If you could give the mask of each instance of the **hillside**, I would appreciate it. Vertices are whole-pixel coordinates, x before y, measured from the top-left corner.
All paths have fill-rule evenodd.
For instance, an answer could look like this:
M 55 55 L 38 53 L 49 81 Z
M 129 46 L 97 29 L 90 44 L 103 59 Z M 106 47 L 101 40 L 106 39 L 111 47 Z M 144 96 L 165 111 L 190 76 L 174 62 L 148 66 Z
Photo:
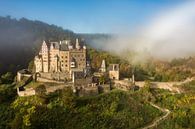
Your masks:
M 155 103 L 159 105 L 160 107 L 169 109 L 171 112 L 167 119 L 162 122 L 156 127 L 154 129 L 158 128 L 159 129 L 194 129 L 195 125 L 195 93 L 195 82 L 194 80 L 176 87 L 181 88 L 182 92 L 181 94 L 172 94 L 171 92 L 164 90 L 156 89 L 151 91 L 154 96 L 156 99 Z
M 14 97 L 11 91 L 13 91 L 12 86 L 6 86 L 0 85 L 0 93 L 4 95 L 1 97 L 0 112 L 0 128 L 9 129 L 9 128 L 16 129 L 40 129 L 62 129 L 66 128 L 71 129 L 87 129 L 91 128 L 98 129 L 112 129 L 116 128 L 121 129 L 129 128 L 130 129 L 139 128 L 149 123 L 154 119 L 162 114 L 162 112 L 155 108 L 151 106 L 143 96 L 147 96 L 147 92 L 144 91 L 134 92 L 112 91 L 111 93 L 103 94 L 97 96 L 89 97 L 77 97 L 72 94 L 71 90 L 67 89 L 45 96 L 18 97 Z M 10 98 L 9 102 L 5 97 L 6 96 Z M 6 92 L 9 90 L 11 92 Z

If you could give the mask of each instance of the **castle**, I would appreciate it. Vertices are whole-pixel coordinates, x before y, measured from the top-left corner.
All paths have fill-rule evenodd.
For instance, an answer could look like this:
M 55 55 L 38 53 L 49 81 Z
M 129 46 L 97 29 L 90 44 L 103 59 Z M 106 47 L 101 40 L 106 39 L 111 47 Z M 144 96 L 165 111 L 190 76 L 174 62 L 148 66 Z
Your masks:
M 49 42 L 43 41 L 41 49 L 38 55 L 34 57 L 36 58 L 34 60 L 35 68 L 35 72 L 38 73 L 42 73 L 42 75 L 50 73 L 50 75 L 53 74 L 58 73 L 63 74 L 65 74 L 61 76 L 68 76 L 70 79 L 71 77 L 72 72 L 79 72 L 83 74 L 87 72 L 88 70 L 89 62 L 88 64 L 86 53 L 87 55 L 87 49 L 85 45 L 81 44 L 78 38 L 77 38 L 75 42 L 74 42 L 70 40 L 66 40 L 58 42 Z
M 89 61 L 87 57 L 87 49 L 83 41 L 77 38 L 75 41 L 71 40 L 65 40 L 57 42 L 49 42 L 43 41 L 41 48 L 38 54 L 34 59 L 34 71 L 30 71 L 26 69 L 21 70 L 17 72 L 17 81 L 20 86 L 16 89 L 19 96 L 28 96 L 37 94 L 36 87 L 25 87 L 29 83 L 34 80 L 36 82 L 40 82 L 44 83 L 45 91 L 47 93 L 54 92 L 57 90 L 70 87 L 76 95 L 80 96 L 91 95 L 96 95 L 105 92 L 109 92 L 113 88 L 121 89 L 126 91 L 131 89 L 135 87 L 134 75 L 132 78 L 134 80 L 132 81 L 128 79 L 124 80 L 120 80 L 120 71 L 119 64 L 109 64 L 108 70 L 106 67 L 106 63 L 103 59 L 99 71 L 91 73 L 91 69 Z M 40 85 L 35 83 L 38 87 Z

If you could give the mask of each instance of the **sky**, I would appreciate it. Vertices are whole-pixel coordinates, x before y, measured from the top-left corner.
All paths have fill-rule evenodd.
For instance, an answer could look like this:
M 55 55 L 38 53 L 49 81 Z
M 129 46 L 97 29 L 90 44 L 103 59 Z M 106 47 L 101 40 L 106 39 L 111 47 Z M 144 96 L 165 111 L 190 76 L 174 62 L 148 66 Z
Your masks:
M 39 20 L 50 24 L 54 24 L 62 27 L 65 29 L 69 29 L 75 32 L 80 33 L 115 33 L 123 31 L 127 31 L 132 32 L 138 28 L 144 26 L 149 23 L 153 18 L 158 16 L 162 12 L 168 9 L 173 8 L 178 5 L 183 3 L 187 0 L 0 0 L 0 16 L 5 16 L 9 15 L 14 18 L 18 19 L 24 17 L 33 20 Z

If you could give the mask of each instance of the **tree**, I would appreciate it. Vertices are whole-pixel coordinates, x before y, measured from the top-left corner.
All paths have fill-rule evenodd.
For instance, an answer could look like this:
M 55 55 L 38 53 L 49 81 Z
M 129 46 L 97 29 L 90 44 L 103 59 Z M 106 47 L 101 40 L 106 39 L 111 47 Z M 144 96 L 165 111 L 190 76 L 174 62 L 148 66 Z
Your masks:
M 35 70 L 34 65 L 34 60 L 31 60 L 28 66 L 28 70 L 32 72 L 36 71 Z
M 7 73 L 2 75 L 1 78 L 1 82 L 5 84 L 12 83 L 13 81 L 14 76 L 13 75 L 11 72 L 7 72 Z

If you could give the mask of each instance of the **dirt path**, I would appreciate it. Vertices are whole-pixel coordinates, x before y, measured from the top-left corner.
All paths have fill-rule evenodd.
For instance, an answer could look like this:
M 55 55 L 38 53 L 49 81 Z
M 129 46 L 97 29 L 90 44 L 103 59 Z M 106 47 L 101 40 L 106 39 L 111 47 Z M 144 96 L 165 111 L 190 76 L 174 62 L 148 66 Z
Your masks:
M 159 123 L 167 118 L 171 112 L 171 111 L 165 108 L 162 108 L 157 105 L 154 104 L 150 102 L 151 105 L 156 108 L 165 113 L 166 114 L 156 119 L 150 124 L 142 128 L 143 129 L 147 129 L 157 126 Z
M 165 113 L 166 114 L 162 116 L 157 118 L 148 125 L 147 125 L 141 129 L 148 129 L 152 128 L 156 126 L 161 122 L 167 118 L 171 112 L 171 111 L 165 108 L 159 107 L 159 106 L 155 104 L 150 102 L 150 105 L 156 108 Z M 158 85 L 155 87 L 158 88 L 163 89 L 165 86 L 165 89 L 167 89 L 173 93 L 171 94 L 177 94 L 175 93 L 180 94 L 181 92 L 181 90 L 179 88 L 175 87 L 174 88 L 172 84 L 171 86 L 168 82 L 168 84 L 164 83 L 163 84 L 164 87 L 162 87 Z M 178 84 L 180 85 L 185 83 L 189 82 L 194 79 L 194 78 L 192 79 L 188 79 L 182 82 L 177 83 Z M 175 84 L 176 84 L 176 83 L 172 83 Z

